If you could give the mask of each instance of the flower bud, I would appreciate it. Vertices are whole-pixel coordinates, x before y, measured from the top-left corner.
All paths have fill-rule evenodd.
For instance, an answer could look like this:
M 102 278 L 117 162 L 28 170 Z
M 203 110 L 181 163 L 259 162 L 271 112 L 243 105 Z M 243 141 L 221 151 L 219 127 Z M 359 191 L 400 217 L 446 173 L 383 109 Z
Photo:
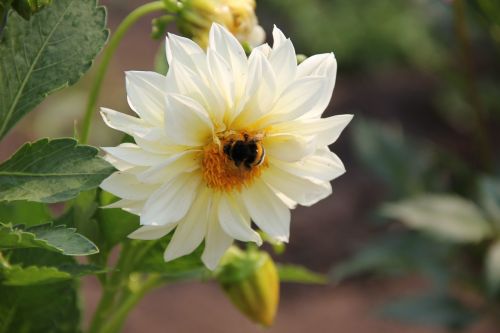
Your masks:
M 217 273 L 217 279 L 232 302 L 242 313 L 252 320 L 265 326 L 271 326 L 274 320 L 279 300 L 279 279 L 276 267 L 271 257 L 265 252 L 254 249 L 244 252 L 233 246 L 225 255 L 222 260 L 221 265 Z
M 213 22 L 219 23 L 224 26 L 242 43 L 247 43 L 253 46 L 261 45 L 265 38 L 265 32 L 259 24 L 255 12 L 255 0 L 184 0 L 182 9 L 179 13 L 178 26 L 180 31 L 185 35 L 191 38 L 204 48 L 208 45 L 208 36 L 210 28 Z
M 23 18 L 28 20 L 31 16 L 45 7 L 51 4 L 52 0 L 15 0 L 12 2 L 12 6 Z

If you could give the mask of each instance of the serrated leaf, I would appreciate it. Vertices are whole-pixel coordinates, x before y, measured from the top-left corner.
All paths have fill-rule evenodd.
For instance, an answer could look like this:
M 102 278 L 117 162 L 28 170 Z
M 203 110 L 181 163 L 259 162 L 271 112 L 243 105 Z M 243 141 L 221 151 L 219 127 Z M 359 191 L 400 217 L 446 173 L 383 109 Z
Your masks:
M 83 236 L 75 232 L 75 228 L 67 228 L 63 226 L 53 226 L 50 224 L 39 225 L 26 229 L 22 226 L 13 226 L 9 224 L 0 223 L 0 249 L 33 248 L 40 248 L 61 253 L 61 254 L 74 256 L 87 255 L 98 253 L 97 247 L 89 240 Z
M 492 235 L 492 229 L 477 206 L 473 203 L 460 197 L 452 195 L 447 195 L 427 194 L 411 199 L 404 200 L 399 202 L 384 205 L 381 211 L 384 216 L 399 220 L 407 226 L 413 229 L 424 231 L 441 238 L 456 242 L 468 243 L 469 242 L 478 242 Z
M 64 264 L 59 266 L 33 266 L 23 267 L 19 265 L 13 265 L 0 271 L 0 276 L 3 275 L 3 279 L 0 279 L 4 285 L 16 286 L 20 286 L 52 283 L 92 274 L 102 273 L 105 271 L 93 265 Z
M 326 276 L 312 271 L 305 267 L 297 265 L 283 264 L 278 264 L 278 271 L 279 277 L 281 282 L 293 282 L 297 283 L 318 284 L 327 284 L 328 280 Z
M 71 274 L 59 270 L 55 267 L 34 266 L 24 267 L 16 265 L 2 271 L 3 279 L 1 282 L 5 285 L 15 286 L 19 286 L 50 283 L 57 282 L 63 280 L 71 279 Z
M 49 94 L 64 87 L 74 84 L 90 68 L 92 62 L 107 40 L 108 32 L 105 28 L 106 20 L 105 8 L 96 6 L 96 0 L 57 0 L 50 7 L 34 16 L 30 21 L 26 21 L 14 12 L 10 12 L 0 45 L 0 138 L 2 138 L 17 121 L 36 106 Z
M 97 156 L 98 150 L 94 147 L 83 145 L 78 145 L 74 139 L 64 138 L 51 140 L 45 139 L 23 145 L 10 159 L 0 165 L 0 201 L 24 200 L 50 203 L 68 200 L 75 197 L 82 191 L 95 188 L 108 176 L 115 170 L 108 162 Z

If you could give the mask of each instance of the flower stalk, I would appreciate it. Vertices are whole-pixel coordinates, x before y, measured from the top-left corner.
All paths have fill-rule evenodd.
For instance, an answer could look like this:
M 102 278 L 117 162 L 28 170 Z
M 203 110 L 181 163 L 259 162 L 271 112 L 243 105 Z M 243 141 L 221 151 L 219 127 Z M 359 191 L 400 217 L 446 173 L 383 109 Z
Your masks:
M 80 142 L 86 144 L 88 141 L 91 125 L 97 104 L 103 81 L 111 60 L 114 55 L 117 48 L 128 30 L 141 18 L 151 13 L 158 11 L 169 11 L 164 1 L 155 1 L 141 6 L 132 11 L 121 23 L 111 38 L 107 47 L 103 53 L 102 59 L 98 67 L 96 75 L 92 84 L 91 89 L 87 103 L 80 133 Z

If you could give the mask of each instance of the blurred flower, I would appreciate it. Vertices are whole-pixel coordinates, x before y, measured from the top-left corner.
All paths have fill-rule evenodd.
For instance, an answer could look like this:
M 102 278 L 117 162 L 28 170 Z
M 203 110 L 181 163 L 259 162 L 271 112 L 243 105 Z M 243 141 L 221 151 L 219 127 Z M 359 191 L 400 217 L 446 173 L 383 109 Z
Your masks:
M 277 269 L 272 259 L 266 252 L 254 250 L 244 252 L 233 246 L 222 259 L 221 266 L 216 275 L 217 279 L 228 296 L 235 306 L 243 313 L 252 320 L 265 326 L 271 326 L 274 320 L 279 301 L 279 278 Z
M 258 22 L 255 12 L 256 5 L 254 0 L 184 0 L 182 9 L 179 14 L 178 25 L 181 32 L 185 35 L 191 38 L 204 48 L 208 45 L 208 41 L 209 31 L 213 22 L 221 24 L 225 27 L 242 43 L 247 43 L 252 46 L 256 46 L 262 44 L 265 39 L 265 32 Z
M 328 149 L 351 119 L 352 115 L 340 115 L 327 118 L 320 118 L 330 99 L 335 84 L 336 62 L 333 54 L 314 55 L 297 66 L 293 45 L 278 28 L 274 28 L 274 44 L 272 48 L 266 44 L 254 49 L 248 59 L 239 41 L 222 26 L 215 24 L 211 28 L 207 53 L 189 39 L 172 35 L 167 40 L 167 58 L 170 66 L 166 77 L 152 72 L 127 72 L 127 92 L 129 104 L 140 118 L 133 117 L 108 109 L 102 109 L 103 117 L 108 126 L 133 136 L 136 144 L 124 143 L 117 147 L 102 148 L 108 153 L 107 159 L 119 170 L 100 184 L 103 189 L 124 199 L 108 207 L 120 207 L 139 216 L 142 227 L 129 236 L 138 239 L 157 239 L 176 229 L 163 258 L 168 261 L 190 253 L 205 239 L 205 246 L 202 258 L 207 267 L 213 270 L 234 239 L 262 244 L 261 236 L 251 228 L 251 220 L 272 239 L 286 242 L 289 236 L 290 210 L 298 204 L 309 206 L 331 194 L 330 181 L 346 172 L 341 160 Z

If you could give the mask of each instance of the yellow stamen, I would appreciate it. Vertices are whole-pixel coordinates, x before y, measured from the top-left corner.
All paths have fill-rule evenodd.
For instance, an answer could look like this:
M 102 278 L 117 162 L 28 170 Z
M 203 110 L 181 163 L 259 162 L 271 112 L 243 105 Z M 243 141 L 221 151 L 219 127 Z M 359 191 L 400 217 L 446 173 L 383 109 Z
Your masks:
M 248 168 L 244 165 L 236 166 L 234 162 L 228 157 L 223 148 L 231 139 L 227 135 L 223 135 L 216 141 L 204 147 L 202 163 L 203 179 L 209 187 L 215 190 L 226 192 L 234 190 L 241 191 L 243 187 L 251 184 L 255 178 L 260 176 L 262 169 L 268 166 L 267 157 L 262 164 Z

